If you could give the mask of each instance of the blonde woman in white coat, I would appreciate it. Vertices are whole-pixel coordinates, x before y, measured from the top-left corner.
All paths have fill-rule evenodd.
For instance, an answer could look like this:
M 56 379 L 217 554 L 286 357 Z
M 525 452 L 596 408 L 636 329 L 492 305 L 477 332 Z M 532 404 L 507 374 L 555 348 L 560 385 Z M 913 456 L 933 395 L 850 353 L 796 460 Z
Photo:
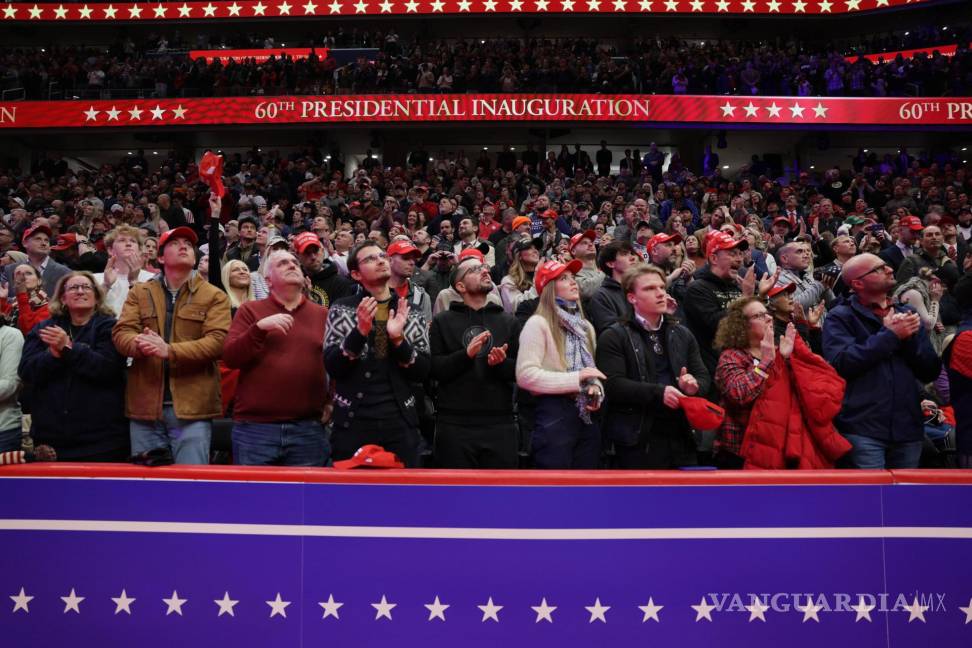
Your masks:
M 593 326 L 585 320 L 581 309 L 579 288 L 573 276 L 583 265 L 578 259 L 566 264 L 555 261 L 544 262 L 537 268 L 534 283 L 540 298 L 536 314 L 529 319 L 522 330 L 516 368 L 517 384 L 536 396 L 536 410 L 532 444 L 533 461 L 536 468 L 567 469 L 572 468 L 593 469 L 598 467 L 601 444 L 600 424 L 590 416 L 601 407 L 604 392 L 602 382 L 604 376 L 594 365 L 595 337 Z

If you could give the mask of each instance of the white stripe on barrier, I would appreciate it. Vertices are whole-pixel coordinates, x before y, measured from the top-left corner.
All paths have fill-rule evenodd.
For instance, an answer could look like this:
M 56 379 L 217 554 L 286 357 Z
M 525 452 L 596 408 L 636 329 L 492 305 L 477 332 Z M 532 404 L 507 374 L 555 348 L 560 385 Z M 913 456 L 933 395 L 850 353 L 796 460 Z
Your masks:
M 407 539 L 520 540 L 702 540 L 725 539 L 881 539 L 904 538 L 972 539 L 972 527 L 801 527 L 623 528 L 588 529 L 582 528 L 499 528 L 340 526 L 285 524 L 253 524 L 96 520 L 1 519 L 0 531 L 47 531 L 205 534 L 257 536 L 374 538 Z

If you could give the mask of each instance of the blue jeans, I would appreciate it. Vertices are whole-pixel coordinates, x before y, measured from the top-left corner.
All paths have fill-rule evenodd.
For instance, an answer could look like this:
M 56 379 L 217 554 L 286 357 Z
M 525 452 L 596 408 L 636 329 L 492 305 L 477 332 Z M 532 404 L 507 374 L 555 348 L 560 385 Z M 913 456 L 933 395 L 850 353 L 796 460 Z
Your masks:
M 586 424 L 580 417 L 576 401 L 573 397 L 557 396 L 537 396 L 536 401 L 536 408 L 532 441 L 532 454 L 535 468 L 544 469 L 596 469 L 599 463 L 601 446 L 600 426 L 596 423 Z
M 280 423 L 271 423 L 235 422 L 232 433 L 233 462 L 238 465 L 324 466 L 328 464 L 330 459 L 330 447 L 321 422 L 314 420 L 302 420 Z
M 133 455 L 159 448 L 170 448 L 176 464 L 208 464 L 211 439 L 211 420 L 188 420 L 178 419 L 171 405 L 164 405 L 162 421 L 142 420 L 130 420 L 130 436 Z
M 21 426 L 0 431 L 0 452 L 15 451 L 22 449 L 22 439 L 23 435 Z
M 850 434 L 844 434 L 843 436 L 853 445 L 850 455 L 851 460 L 856 468 L 865 469 L 895 469 L 918 468 L 923 444 L 921 440 L 897 443 L 860 435 Z

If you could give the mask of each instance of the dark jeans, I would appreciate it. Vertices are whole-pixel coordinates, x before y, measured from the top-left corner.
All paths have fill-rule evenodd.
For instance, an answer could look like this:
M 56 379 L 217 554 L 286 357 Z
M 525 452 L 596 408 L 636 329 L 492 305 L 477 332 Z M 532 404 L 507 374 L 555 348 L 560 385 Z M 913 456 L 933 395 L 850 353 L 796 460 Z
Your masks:
M 232 443 L 234 463 L 238 465 L 320 466 L 328 465 L 330 454 L 329 447 L 321 422 L 314 420 L 301 420 L 279 423 L 257 423 L 240 421 L 235 423 L 232 432 Z
M 598 468 L 601 446 L 600 426 L 596 423 L 587 424 L 581 419 L 575 399 L 571 396 L 537 396 L 537 401 L 532 443 L 534 467 L 544 469 L 594 469 Z
M 358 418 L 350 428 L 334 428 L 331 439 L 333 460 L 338 461 L 351 458 L 358 449 L 365 445 L 373 444 L 397 455 L 408 468 L 418 467 L 418 447 L 419 431 L 401 421 L 372 421 Z
M 517 436 L 517 428 L 512 422 L 498 425 L 475 425 L 440 422 L 436 424 L 435 447 L 436 466 L 443 468 L 513 469 L 518 467 Z
M 14 451 L 22 449 L 22 429 L 20 425 L 16 427 L 0 431 L 0 452 Z

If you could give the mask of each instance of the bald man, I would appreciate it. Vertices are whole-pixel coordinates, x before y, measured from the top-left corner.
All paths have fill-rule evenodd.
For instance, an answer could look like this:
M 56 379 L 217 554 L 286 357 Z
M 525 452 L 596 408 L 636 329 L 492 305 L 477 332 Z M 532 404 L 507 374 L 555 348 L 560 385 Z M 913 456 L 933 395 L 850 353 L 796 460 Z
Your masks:
M 823 355 L 847 382 L 842 410 L 833 423 L 852 446 L 850 459 L 855 467 L 869 469 L 918 468 L 923 436 L 923 418 L 920 405 L 919 383 L 932 382 L 940 373 L 940 360 L 932 347 L 918 315 L 910 306 L 893 304 L 888 295 L 895 285 L 893 268 L 878 256 L 864 253 L 848 260 L 843 266 L 842 278 L 853 294 L 829 311 L 823 327 Z

